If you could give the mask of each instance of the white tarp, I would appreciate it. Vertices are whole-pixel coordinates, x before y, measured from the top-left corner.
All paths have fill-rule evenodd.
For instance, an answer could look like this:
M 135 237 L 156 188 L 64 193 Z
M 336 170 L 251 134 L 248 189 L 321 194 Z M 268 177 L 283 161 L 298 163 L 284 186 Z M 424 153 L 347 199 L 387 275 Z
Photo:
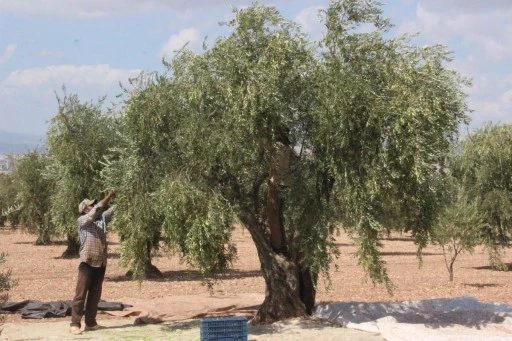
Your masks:
M 479 340 L 493 341 L 502 340 L 512 340 L 512 306 L 502 304 L 482 303 L 471 297 L 464 296 L 452 299 L 440 299 L 408 301 L 392 303 L 367 303 L 357 302 L 335 303 L 324 303 L 318 304 L 315 310 L 315 315 L 319 318 L 329 320 L 342 326 L 381 334 L 387 341 L 416 340 L 414 341 Z

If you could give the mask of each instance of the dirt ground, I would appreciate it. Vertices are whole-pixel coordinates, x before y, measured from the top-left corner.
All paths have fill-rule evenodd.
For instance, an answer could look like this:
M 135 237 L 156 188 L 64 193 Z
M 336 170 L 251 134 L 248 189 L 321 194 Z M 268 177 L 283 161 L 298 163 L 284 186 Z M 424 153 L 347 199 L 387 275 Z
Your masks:
M 423 264 L 420 269 L 416 255 L 416 248 L 407 235 L 394 235 L 383 240 L 382 253 L 390 275 L 396 287 L 392 297 L 383 286 L 375 286 L 365 280 L 365 275 L 355 259 L 356 246 L 346 235 L 342 234 L 336 239 L 342 255 L 336 262 L 338 270 L 332 267 L 331 276 L 332 284 L 330 290 L 321 282 L 317 297 L 318 302 L 335 301 L 386 302 L 416 299 L 447 298 L 462 296 L 471 296 L 483 302 L 498 302 L 512 305 L 512 291 L 509 284 L 512 277 L 512 272 L 498 272 L 490 270 L 486 251 L 478 248 L 473 254 L 461 254 L 455 264 L 455 282 L 449 282 L 441 249 L 433 246 L 426 248 L 423 254 Z M 64 241 L 57 240 L 49 246 L 34 246 L 35 236 L 24 233 L 20 229 L 0 228 L 0 250 L 8 254 L 7 262 L 2 268 L 11 268 L 13 277 L 19 284 L 9 292 L 9 301 L 17 301 L 29 299 L 44 301 L 72 299 L 77 275 L 78 259 L 65 260 L 58 258 L 66 248 Z M 150 299 L 171 295 L 191 295 L 208 292 L 207 288 L 201 285 L 198 272 L 181 263 L 178 256 L 162 252 L 153 262 L 163 273 L 162 278 L 144 281 L 141 285 L 124 277 L 127 269 L 121 265 L 118 252 L 120 245 L 115 234 L 110 234 L 109 239 L 109 260 L 102 298 L 109 301 L 123 301 L 128 298 Z M 256 251 L 247 231 L 237 227 L 233 237 L 238 249 L 238 260 L 231 271 L 212 289 L 216 293 L 265 293 L 264 282 L 260 274 Z M 19 315 L 6 315 L 6 322 L 21 322 Z M 506 250 L 503 259 L 508 263 L 512 260 L 512 251 Z

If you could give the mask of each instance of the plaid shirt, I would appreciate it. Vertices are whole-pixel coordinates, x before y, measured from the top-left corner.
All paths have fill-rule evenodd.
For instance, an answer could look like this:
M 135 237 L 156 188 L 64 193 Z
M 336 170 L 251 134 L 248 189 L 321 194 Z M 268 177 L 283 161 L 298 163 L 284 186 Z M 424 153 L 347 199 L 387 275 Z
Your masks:
M 101 212 L 102 203 L 100 202 L 93 207 L 89 212 L 80 216 L 77 220 L 78 230 L 80 242 L 80 261 L 84 262 L 93 267 L 97 267 L 106 266 L 107 260 L 106 226 L 112 217 L 114 206 L 102 213 Z

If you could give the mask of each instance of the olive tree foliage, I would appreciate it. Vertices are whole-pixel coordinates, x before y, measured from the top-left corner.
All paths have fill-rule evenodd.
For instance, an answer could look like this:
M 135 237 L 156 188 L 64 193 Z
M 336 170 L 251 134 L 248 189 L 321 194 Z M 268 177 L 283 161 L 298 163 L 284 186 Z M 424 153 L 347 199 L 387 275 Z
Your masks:
M 127 101 L 122 121 L 125 146 L 117 157 L 112 157 L 103 173 L 106 183 L 117 190 L 119 209 L 116 219 L 120 226 L 130 225 L 123 247 L 125 256 L 136 267 L 145 266 L 145 240 L 157 231 L 162 231 L 164 243 L 181 254 L 207 278 L 225 271 L 236 257 L 236 249 L 230 240 L 233 223 L 239 223 L 248 230 L 256 247 L 267 289 L 265 299 L 253 322 L 267 322 L 310 314 L 314 305 L 319 274 L 327 276 L 331 262 L 338 252 L 333 237 L 341 223 L 359 244 L 358 259 L 375 283 L 384 283 L 391 289 L 391 283 L 379 254 L 378 233 L 398 229 L 410 231 L 421 249 L 426 243 L 438 210 L 442 179 L 439 167 L 457 134 L 457 126 L 466 119 L 466 102 L 461 87 L 466 81 L 445 67 L 450 55 L 440 46 L 417 48 L 406 37 L 388 38 L 389 22 L 381 18 L 382 10 L 375 1 L 332 1 L 322 16 L 328 32 L 321 42 L 310 42 L 296 24 L 283 18 L 275 8 L 254 4 L 246 9 L 234 10 L 234 18 L 227 23 L 231 32 L 197 55 L 183 48 L 167 65 L 167 73 L 137 87 Z M 369 34 L 359 28 L 364 24 L 375 28 Z
M 479 229 L 479 238 L 489 251 L 491 265 L 494 269 L 503 270 L 507 268 L 500 258 L 502 248 L 509 246 L 512 235 L 512 124 L 499 125 L 490 123 L 473 132 L 462 141 L 459 152 L 456 154 L 457 162 L 454 168 L 454 174 L 459 180 L 470 198 L 475 198 L 478 211 L 482 217 L 484 225 Z
M 8 194 L 8 189 L 10 186 L 12 181 L 9 175 L 0 173 L 0 227 L 4 226 L 7 219 L 6 214 L 5 214 L 10 204 L 12 205 L 12 200 L 10 196 Z
M 11 277 L 11 271 L 9 268 L 8 270 L 4 270 L 0 272 L 0 308 L 8 299 L 8 292 L 15 284 Z M 4 264 L 6 260 L 6 254 L 4 253 L 0 253 L 0 265 Z M 0 322 L 2 322 L 4 316 L 0 316 Z
M 152 254 L 158 250 L 163 216 L 157 206 L 155 194 L 162 180 L 176 156 L 176 146 L 173 141 L 172 112 L 173 108 L 168 104 L 173 102 L 174 93 L 169 87 L 168 80 L 155 74 L 141 74 L 130 81 L 132 87 L 131 92 L 127 93 L 122 117 L 117 128 L 118 147 L 112 149 L 102 173 L 103 181 L 107 187 L 116 189 L 116 204 L 115 225 L 122 241 L 121 256 L 125 263 L 130 265 L 130 272 L 134 278 L 141 279 L 148 275 L 159 275 L 158 269 L 151 264 Z
M 378 233 L 384 230 L 395 229 L 410 231 L 419 247 L 425 246 L 437 211 L 442 190 L 442 174 L 438 171 L 451 144 L 456 138 L 458 125 L 466 120 L 466 96 L 461 89 L 468 81 L 445 67 L 450 58 L 448 51 L 441 45 L 418 47 L 412 45 L 408 37 L 386 38 L 385 34 L 391 28 L 388 20 L 382 18 L 380 8 L 367 1 L 333 1 L 324 13 L 327 32 L 323 40 L 322 67 L 318 81 L 318 103 L 313 116 L 311 148 L 322 159 L 328 181 L 332 184 L 332 196 L 337 217 L 354 235 L 360 246 L 358 253 L 360 264 L 367 270 L 372 280 L 389 284 L 389 279 L 378 253 Z M 372 23 L 376 29 L 369 33 L 360 33 L 359 26 L 364 23 Z
M 58 103 L 58 113 L 51 119 L 46 138 L 48 150 L 53 162 L 49 165 L 47 175 L 56 185 L 51 197 L 51 216 L 57 232 L 68 236 L 68 249 L 64 252 L 63 257 L 73 257 L 78 255 L 78 237 L 76 227 L 76 221 L 78 214 L 78 205 L 84 198 L 101 199 L 104 188 L 100 178 L 100 172 L 103 167 L 102 161 L 110 148 L 115 147 L 116 140 L 114 139 L 115 123 L 115 117 L 104 112 L 102 108 L 104 99 L 96 101 L 84 102 L 75 94 L 69 95 L 65 93 L 63 97 L 57 97 Z
M 0 173 L 0 227 L 3 227 L 8 220 L 13 227 L 19 223 L 19 210 L 16 204 L 16 189 L 12 179 L 12 175 L 5 173 L 6 174 Z
M 432 242 L 440 246 L 443 252 L 446 268 L 449 274 L 449 281 L 454 281 L 454 266 L 457 259 L 460 254 L 466 252 L 472 253 L 477 245 L 481 244 L 480 232 L 484 226 L 482 215 L 478 209 L 477 200 L 468 196 L 459 180 L 450 173 L 448 173 L 445 179 L 446 182 L 443 201 L 443 207 L 440 212 L 433 230 L 431 234 Z
M 37 151 L 32 151 L 24 154 L 18 161 L 12 174 L 13 184 L 17 191 L 15 203 L 20 206 L 19 213 L 19 217 L 21 224 L 27 228 L 28 232 L 37 235 L 36 245 L 48 244 L 55 233 L 55 225 L 52 220 L 50 212 L 51 204 L 51 198 L 55 187 L 55 183 L 45 175 L 47 167 L 51 164 L 51 160 L 47 154 Z
M 10 176 L 5 174 L 0 174 L 0 226 L 2 226 L 6 219 L 12 212 L 16 210 L 14 205 L 12 203 L 15 199 L 10 195 L 4 197 L 6 186 L 10 186 L 11 182 Z M 0 272 L 0 308 L 7 301 L 8 297 L 8 292 L 12 287 L 15 283 L 11 280 L 11 270 L 7 269 Z M 0 254 L 0 266 L 4 264 L 6 260 L 6 254 L 2 252 Z M 4 318 L 0 314 L 0 322 L 2 322 Z M 3 201 L 5 198 L 8 202 L 8 205 Z

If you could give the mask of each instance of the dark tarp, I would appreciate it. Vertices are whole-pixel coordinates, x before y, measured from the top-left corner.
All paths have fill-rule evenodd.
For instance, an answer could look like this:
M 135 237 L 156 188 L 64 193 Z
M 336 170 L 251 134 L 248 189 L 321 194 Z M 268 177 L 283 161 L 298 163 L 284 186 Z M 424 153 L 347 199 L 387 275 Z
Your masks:
M 12 314 L 17 313 L 21 314 L 23 319 L 37 319 L 59 317 L 71 316 L 71 311 L 72 301 L 59 301 L 43 302 L 32 300 L 27 300 L 19 302 L 8 302 L 2 305 L 1 314 Z M 121 311 L 125 308 L 131 307 L 132 306 L 118 302 L 114 302 L 100 301 L 98 305 L 98 311 Z

